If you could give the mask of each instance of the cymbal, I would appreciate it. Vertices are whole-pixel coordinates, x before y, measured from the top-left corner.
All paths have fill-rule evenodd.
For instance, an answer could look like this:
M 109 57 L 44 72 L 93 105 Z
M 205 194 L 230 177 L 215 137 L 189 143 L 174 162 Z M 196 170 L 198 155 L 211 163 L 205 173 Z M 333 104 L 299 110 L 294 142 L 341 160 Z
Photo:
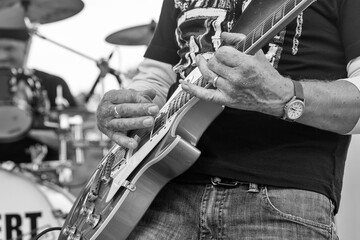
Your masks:
M 105 41 L 112 44 L 121 45 L 148 45 L 151 40 L 152 37 L 156 26 L 156 23 L 157 22 L 153 21 L 149 24 L 141 25 L 128 28 L 115 32 L 106 37 Z
M 29 18 L 31 22 L 43 24 L 50 23 L 62 20 L 70 17 L 80 12 L 84 7 L 84 3 L 80 0 L 1 0 L 0 5 L 0 10 L 10 8 L 23 8 L 25 11 L 25 15 Z

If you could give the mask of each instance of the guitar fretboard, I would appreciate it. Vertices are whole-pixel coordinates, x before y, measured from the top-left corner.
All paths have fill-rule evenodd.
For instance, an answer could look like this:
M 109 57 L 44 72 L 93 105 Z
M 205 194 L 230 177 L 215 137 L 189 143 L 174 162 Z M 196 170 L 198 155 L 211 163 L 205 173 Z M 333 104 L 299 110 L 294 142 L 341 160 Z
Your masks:
M 306 0 L 288 0 L 275 11 L 272 15 L 267 18 L 259 25 L 252 31 L 241 41 L 237 44 L 236 44 L 235 48 L 242 52 L 246 53 L 249 48 L 251 47 L 260 39 L 266 34 L 270 32 L 270 30 L 274 28 L 274 26 L 282 20 L 290 13 L 300 4 Z

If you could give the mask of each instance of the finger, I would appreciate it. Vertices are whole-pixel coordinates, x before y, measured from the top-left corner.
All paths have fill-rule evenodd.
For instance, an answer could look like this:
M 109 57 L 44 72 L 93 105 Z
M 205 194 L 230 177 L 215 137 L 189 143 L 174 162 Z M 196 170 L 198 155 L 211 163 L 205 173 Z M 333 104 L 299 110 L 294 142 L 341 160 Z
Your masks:
M 265 62 L 269 63 L 269 61 L 266 57 L 262 49 L 261 49 L 255 53 L 254 58 L 261 62 Z
M 224 45 L 227 45 L 234 46 L 242 41 L 246 36 L 243 34 L 238 33 L 222 32 L 220 37 L 221 37 L 222 40 Z
M 159 108 L 157 105 L 150 103 L 138 104 L 140 103 L 121 103 L 123 104 L 114 105 L 112 116 L 118 118 L 124 118 L 142 116 L 151 115 L 155 115 L 159 112 Z
M 136 129 L 148 128 L 153 126 L 155 121 L 154 117 L 150 116 L 146 116 L 142 117 L 125 118 L 117 119 L 112 119 L 106 123 L 104 127 L 108 130 L 117 131 L 121 130 L 123 132 Z
M 214 57 L 209 60 L 214 61 L 218 62 L 216 63 L 221 63 L 226 66 L 231 67 L 236 67 L 242 63 L 243 62 L 244 62 L 247 55 L 243 53 L 232 47 L 228 46 L 224 46 L 222 47 L 221 47 L 215 52 Z
M 106 135 L 113 141 L 117 144 L 124 147 L 132 149 L 135 149 L 137 146 L 137 141 L 134 139 L 121 132 L 117 132 L 108 130 L 100 130 Z
M 203 88 L 187 82 L 180 80 L 180 83 L 183 90 L 196 97 L 207 101 L 211 101 L 219 104 L 223 104 L 225 99 L 224 98 L 224 97 L 220 91 L 212 89 L 205 89 Z
M 209 68 L 207 64 L 207 60 L 203 57 L 204 56 L 198 55 L 196 59 L 197 61 L 197 65 L 205 81 L 210 83 L 213 84 L 213 80 L 219 75 L 217 74 L 211 70 Z
M 232 79 L 232 76 L 234 72 L 234 68 L 226 65 L 223 63 L 218 61 L 217 58 L 213 57 L 206 62 L 207 71 L 213 74 L 206 75 L 207 81 L 213 83 L 216 75 L 218 75 L 217 82 L 216 84 L 217 88 L 224 86 L 223 84 L 225 80 L 223 79 Z

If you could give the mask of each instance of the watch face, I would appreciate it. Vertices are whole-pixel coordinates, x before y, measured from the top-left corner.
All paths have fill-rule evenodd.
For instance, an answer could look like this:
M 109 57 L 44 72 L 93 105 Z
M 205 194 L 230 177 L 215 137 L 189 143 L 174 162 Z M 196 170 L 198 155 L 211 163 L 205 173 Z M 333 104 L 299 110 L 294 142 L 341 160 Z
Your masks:
M 298 100 L 297 100 L 293 102 L 288 106 L 287 113 L 287 117 L 292 120 L 298 119 L 303 113 L 304 111 L 304 103 L 302 101 Z

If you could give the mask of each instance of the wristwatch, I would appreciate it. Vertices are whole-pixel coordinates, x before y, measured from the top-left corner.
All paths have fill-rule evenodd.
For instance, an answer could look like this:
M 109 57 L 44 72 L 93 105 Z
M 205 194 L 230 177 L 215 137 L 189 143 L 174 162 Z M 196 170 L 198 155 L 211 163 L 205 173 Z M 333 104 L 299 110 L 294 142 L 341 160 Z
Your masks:
M 284 114 L 282 118 L 284 120 L 290 121 L 292 122 L 297 120 L 304 113 L 305 109 L 305 101 L 304 97 L 303 88 L 300 82 L 291 80 L 293 81 L 294 87 L 294 96 L 284 107 Z

